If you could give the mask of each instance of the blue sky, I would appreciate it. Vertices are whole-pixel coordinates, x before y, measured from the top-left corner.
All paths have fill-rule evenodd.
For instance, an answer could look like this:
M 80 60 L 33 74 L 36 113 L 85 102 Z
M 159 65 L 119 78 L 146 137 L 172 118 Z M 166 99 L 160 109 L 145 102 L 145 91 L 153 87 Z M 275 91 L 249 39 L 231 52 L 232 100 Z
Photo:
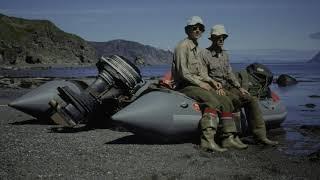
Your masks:
M 314 0 L 225 0 L 221 1 L 215 0 L 141 0 L 119 0 L 115 1 L 91 0 L 80 0 L 76 1 L 58 0 L 0 0 L 0 12 L 6 15 L 26 18 L 31 19 L 47 19 L 55 23 L 58 27 L 67 32 L 76 34 L 87 40 L 94 41 L 107 41 L 115 39 L 124 39 L 138 42 L 160 48 L 167 49 L 173 49 L 177 42 L 185 37 L 184 31 L 184 27 L 188 18 L 193 15 L 197 15 L 202 17 L 206 25 L 206 31 L 200 41 L 200 45 L 203 47 L 209 46 L 208 35 L 210 27 L 215 24 L 224 24 L 230 35 L 226 42 L 226 49 L 286 49 L 309 50 L 320 50 L 320 37 L 315 35 L 320 32 L 320 0 Z

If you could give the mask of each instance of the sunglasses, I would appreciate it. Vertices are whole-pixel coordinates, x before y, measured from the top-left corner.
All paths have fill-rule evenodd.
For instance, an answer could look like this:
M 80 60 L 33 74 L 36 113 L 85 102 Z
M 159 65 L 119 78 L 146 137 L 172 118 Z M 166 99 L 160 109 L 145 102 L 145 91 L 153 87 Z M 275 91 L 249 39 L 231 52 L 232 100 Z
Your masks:
M 211 35 L 211 39 L 210 37 L 211 40 L 220 41 L 224 41 L 227 37 L 228 36 L 222 35 L 218 35 L 220 36 L 215 35 Z
M 204 27 L 203 26 L 195 25 L 197 26 L 192 26 L 191 29 L 193 31 L 199 30 L 203 32 L 204 32 Z

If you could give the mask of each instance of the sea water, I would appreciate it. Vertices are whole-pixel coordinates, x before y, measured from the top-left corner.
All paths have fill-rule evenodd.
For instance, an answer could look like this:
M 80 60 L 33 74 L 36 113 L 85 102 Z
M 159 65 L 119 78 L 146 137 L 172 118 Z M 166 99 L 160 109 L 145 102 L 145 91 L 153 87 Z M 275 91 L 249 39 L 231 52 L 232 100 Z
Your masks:
M 319 139 L 311 133 L 307 131 L 304 131 L 303 126 L 316 126 L 319 134 L 320 120 L 320 63 L 275 63 L 273 64 L 265 64 L 274 74 L 275 79 L 281 74 L 287 74 L 297 79 L 298 80 L 298 84 L 285 87 L 280 87 L 274 83 L 271 85 L 271 89 L 278 94 L 282 102 L 286 105 L 288 112 L 287 119 L 283 122 L 282 126 L 284 133 L 283 137 L 287 143 L 278 147 L 280 149 L 282 148 L 287 154 L 303 155 L 312 153 L 312 151 L 319 150 L 320 146 L 320 139 Z M 0 70 L 0 76 L 11 77 L 75 77 L 79 78 L 84 77 L 95 77 L 98 73 L 95 67 L 61 68 L 39 69 L 25 69 L 16 71 L 4 69 Z M 170 70 L 170 65 L 160 65 L 158 66 L 141 66 L 139 68 L 143 77 L 160 77 Z M 231 64 L 235 70 L 243 69 L 249 64 L 243 63 L 239 64 Z M 314 107 L 305 106 L 311 103 Z

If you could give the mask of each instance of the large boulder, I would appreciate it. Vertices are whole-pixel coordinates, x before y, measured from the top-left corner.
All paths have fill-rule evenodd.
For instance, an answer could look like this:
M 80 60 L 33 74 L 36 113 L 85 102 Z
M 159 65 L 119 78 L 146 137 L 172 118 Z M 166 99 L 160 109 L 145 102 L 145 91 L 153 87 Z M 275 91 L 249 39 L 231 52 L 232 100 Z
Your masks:
M 95 62 L 97 58 L 95 49 L 84 40 L 76 35 L 64 32 L 57 27 L 51 22 L 47 20 L 31 20 L 7 16 L 0 14 L 0 61 L 1 65 L 17 65 L 40 64 L 87 64 Z
M 287 86 L 297 84 L 298 82 L 296 79 L 286 74 L 282 74 L 277 78 L 276 83 L 280 86 Z

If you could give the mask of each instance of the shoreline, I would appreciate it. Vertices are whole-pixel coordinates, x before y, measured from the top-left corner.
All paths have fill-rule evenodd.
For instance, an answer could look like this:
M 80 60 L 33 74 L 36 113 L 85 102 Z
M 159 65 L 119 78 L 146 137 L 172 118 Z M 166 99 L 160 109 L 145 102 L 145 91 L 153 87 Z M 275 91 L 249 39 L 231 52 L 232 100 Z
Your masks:
M 17 66 L 13 65 L 12 66 L 8 65 L 4 66 L 0 66 L 0 69 L 7 70 L 18 70 L 29 69 L 31 70 L 36 69 L 34 70 L 39 69 L 44 70 L 54 68 L 70 68 L 70 69 L 74 68 L 78 68 L 95 67 L 95 63 L 91 63 L 93 64 L 80 64 L 82 65 L 76 64 L 37 64 L 21 65 Z
M 115 131 L 109 127 L 102 126 L 94 127 L 80 127 L 74 130 L 66 129 L 43 120 L 37 120 L 32 117 L 7 106 L 0 106 L 1 119 L 0 134 L 0 166 L 0 178 L 8 179 L 35 178 L 87 179 L 98 178 L 123 179 L 248 179 L 317 179 L 320 175 L 320 152 L 317 151 L 308 155 L 290 155 L 285 152 L 290 142 L 285 137 L 283 130 L 277 129 L 269 131 L 271 138 L 280 141 L 280 145 L 276 147 L 271 147 L 254 144 L 250 144 L 248 150 L 230 150 L 224 153 L 208 153 L 199 150 L 198 145 L 188 142 L 184 142 L 177 144 L 163 144 L 151 143 L 128 132 Z M 5 88 L 0 88 L 0 104 L 6 104 L 30 90 L 23 88 L 19 89 Z M 319 129 L 304 127 L 304 130 L 308 131 L 320 139 Z
M 102 128 L 87 129 L 72 131 L 59 131 L 59 126 L 48 124 L 6 107 L 0 107 L 1 113 L 6 113 L 1 130 L 1 146 L 2 152 L 0 156 L 1 163 L 0 177 L 13 179 L 25 177 L 32 178 L 70 178 L 74 179 L 81 178 L 96 178 L 129 179 L 192 179 L 196 178 L 213 179 L 289 179 L 299 178 L 314 179 L 319 178 L 319 159 L 315 158 L 287 155 L 276 148 L 250 144 L 248 150 L 230 150 L 224 153 L 209 153 L 200 151 L 197 145 L 191 143 L 171 144 L 150 144 L 139 137 L 135 136 L 128 132 L 120 132 Z M 276 135 L 274 139 L 281 140 Z

